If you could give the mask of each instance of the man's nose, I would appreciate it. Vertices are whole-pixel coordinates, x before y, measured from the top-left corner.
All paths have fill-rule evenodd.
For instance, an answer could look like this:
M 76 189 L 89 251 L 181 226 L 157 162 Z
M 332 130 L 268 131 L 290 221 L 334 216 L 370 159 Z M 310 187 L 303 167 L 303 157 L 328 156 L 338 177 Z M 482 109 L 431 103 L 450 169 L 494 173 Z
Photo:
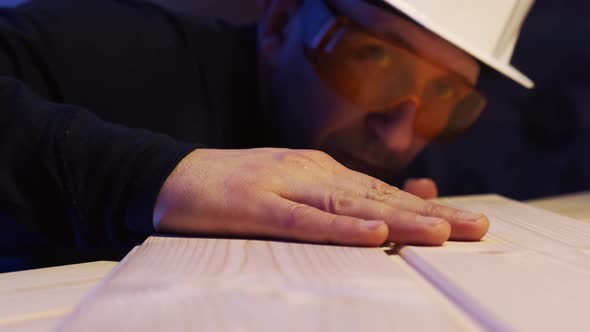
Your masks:
M 399 103 L 384 112 L 374 113 L 370 113 L 367 117 L 367 122 L 369 127 L 384 143 L 392 152 L 403 152 L 409 148 L 414 138 L 414 124 L 418 107 L 418 101 L 411 99 Z

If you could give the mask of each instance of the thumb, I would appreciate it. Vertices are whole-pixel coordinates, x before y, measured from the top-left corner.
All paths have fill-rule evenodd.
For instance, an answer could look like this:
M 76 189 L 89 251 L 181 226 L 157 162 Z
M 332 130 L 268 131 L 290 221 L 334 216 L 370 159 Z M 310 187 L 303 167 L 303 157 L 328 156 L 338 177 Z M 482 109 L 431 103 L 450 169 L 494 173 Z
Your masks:
M 429 178 L 422 178 L 418 179 L 409 179 L 404 182 L 403 190 L 409 193 L 419 197 L 423 199 L 430 199 L 438 197 L 438 189 L 435 182 Z

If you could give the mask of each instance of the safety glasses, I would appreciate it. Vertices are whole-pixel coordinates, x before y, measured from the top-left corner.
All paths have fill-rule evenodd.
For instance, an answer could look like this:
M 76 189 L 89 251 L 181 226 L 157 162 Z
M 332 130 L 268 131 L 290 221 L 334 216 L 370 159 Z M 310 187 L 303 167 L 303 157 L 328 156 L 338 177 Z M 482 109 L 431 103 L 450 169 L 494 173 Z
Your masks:
M 304 23 L 304 37 L 306 45 L 306 55 L 320 78 L 339 95 L 346 100 L 369 112 L 385 112 L 404 102 L 413 102 L 418 107 L 414 125 L 415 134 L 428 140 L 443 141 L 451 141 L 460 135 L 474 123 L 485 107 L 485 98 L 462 76 L 442 66 L 437 65 L 417 54 L 402 41 L 393 39 L 389 36 L 382 36 L 359 26 L 346 17 L 336 15 L 321 1 L 305 1 L 303 17 L 308 21 Z

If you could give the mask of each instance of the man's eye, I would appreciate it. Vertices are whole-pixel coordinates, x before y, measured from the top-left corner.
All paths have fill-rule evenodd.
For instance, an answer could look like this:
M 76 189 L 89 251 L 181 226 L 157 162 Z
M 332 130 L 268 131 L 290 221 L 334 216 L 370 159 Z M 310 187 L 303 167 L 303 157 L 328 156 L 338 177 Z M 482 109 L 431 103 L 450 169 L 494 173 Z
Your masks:
M 456 97 L 458 92 L 456 87 L 453 81 L 445 78 L 443 79 L 438 79 L 433 82 L 432 83 L 431 87 L 433 95 L 437 98 L 448 100 Z

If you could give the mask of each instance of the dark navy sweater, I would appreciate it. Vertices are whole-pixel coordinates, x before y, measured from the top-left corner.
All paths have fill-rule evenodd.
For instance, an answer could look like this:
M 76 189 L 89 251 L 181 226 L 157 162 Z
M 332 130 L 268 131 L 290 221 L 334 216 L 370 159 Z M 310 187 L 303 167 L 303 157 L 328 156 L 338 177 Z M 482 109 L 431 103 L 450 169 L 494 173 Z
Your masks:
M 234 27 L 220 22 L 173 13 L 152 4 L 134 0 L 33 0 L 25 5 L 0 11 L 0 272 L 5 271 L 101 259 L 119 259 L 132 247 L 152 232 L 152 210 L 161 185 L 180 160 L 193 149 L 202 146 L 221 148 L 252 146 L 263 133 L 256 105 L 256 54 L 254 27 Z

